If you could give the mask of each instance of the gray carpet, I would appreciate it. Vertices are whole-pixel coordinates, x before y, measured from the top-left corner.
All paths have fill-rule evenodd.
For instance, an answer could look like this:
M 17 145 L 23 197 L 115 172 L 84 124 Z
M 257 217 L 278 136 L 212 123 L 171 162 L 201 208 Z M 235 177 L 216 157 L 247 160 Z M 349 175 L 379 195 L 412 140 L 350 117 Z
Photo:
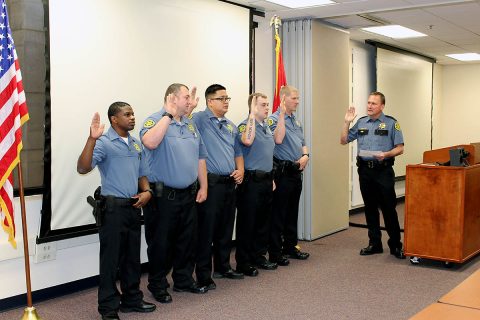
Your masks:
M 158 310 L 150 314 L 121 314 L 121 319 L 131 320 L 136 319 L 189 319 L 353 319 L 407 319 L 428 305 L 436 301 L 480 267 L 479 256 L 463 265 L 447 269 L 439 262 L 425 261 L 420 265 L 414 266 L 406 260 L 398 260 L 387 253 L 366 257 L 358 256 L 359 249 L 367 243 L 366 229 L 358 228 L 351 228 L 345 231 L 311 242 L 301 243 L 303 249 L 311 253 L 310 259 L 306 261 L 292 261 L 290 266 L 281 268 L 276 271 L 261 271 L 259 277 L 242 280 L 216 280 L 218 288 L 204 295 L 172 292 L 173 303 L 166 305 L 158 304 Z M 99 319 L 96 309 L 96 288 L 52 300 L 34 304 L 43 320 L 75 319 L 79 320 Z M 21 309 L 0 313 L 0 320 L 20 319 L 23 313 Z M 153 300 L 146 288 L 146 275 L 142 279 L 142 287 L 149 302 Z

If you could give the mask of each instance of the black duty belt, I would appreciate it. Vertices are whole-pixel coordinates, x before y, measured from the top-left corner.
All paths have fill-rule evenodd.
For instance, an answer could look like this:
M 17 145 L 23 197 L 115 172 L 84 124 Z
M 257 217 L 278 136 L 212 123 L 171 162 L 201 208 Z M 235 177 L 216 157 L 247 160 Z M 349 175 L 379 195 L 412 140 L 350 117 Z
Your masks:
M 125 198 L 110 196 L 105 196 L 107 206 L 109 205 L 125 207 L 129 207 L 136 203 L 139 200 L 136 198 Z
M 299 170 L 300 165 L 298 162 L 294 162 L 286 160 L 280 160 L 274 157 L 273 161 L 276 173 L 276 174 L 280 173 L 281 174 L 285 173 L 290 174 L 299 174 L 303 171 Z
M 394 158 L 384 159 L 383 161 L 373 160 L 363 160 L 362 158 L 358 157 L 357 158 L 357 166 L 360 167 L 366 167 L 371 169 L 378 168 L 392 167 L 394 163 Z
M 263 180 L 272 179 L 273 177 L 272 171 L 268 172 L 260 170 L 246 170 L 245 173 L 245 177 L 252 177 L 259 180 Z
M 234 178 L 229 175 L 219 175 L 211 173 L 208 173 L 208 181 L 213 184 L 227 184 L 234 183 Z
M 176 195 L 178 194 L 182 194 L 187 193 L 196 194 L 197 188 L 197 180 L 186 188 L 174 188 L 166 185 L 162 182 L 156 182 L 150 183 L 150 187 L 152 190 L 155 197 L 158 197 L 167 196 L 169 200 L 174 200 Z

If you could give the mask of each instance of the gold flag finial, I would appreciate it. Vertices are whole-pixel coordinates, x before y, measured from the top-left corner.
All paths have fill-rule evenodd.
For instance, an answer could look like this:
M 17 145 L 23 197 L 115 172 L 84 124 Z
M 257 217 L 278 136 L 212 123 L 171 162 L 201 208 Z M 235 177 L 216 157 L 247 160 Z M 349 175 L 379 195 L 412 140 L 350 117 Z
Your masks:
M 279 27 L 281 26 L 282 22 L 280 18 L 276 15 L 275 15 L 271 18 L 270 25 L 271 26 L 273 25 L 275 29 L 275 34 L 278 35 L 279 33 Z

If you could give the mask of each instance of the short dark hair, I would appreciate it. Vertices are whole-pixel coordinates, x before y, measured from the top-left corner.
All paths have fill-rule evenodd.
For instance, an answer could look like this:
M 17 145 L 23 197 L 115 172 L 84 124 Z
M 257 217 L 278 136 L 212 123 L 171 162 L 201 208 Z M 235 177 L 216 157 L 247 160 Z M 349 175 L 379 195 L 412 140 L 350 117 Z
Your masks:
M 126 107 L 130 107 L 129 103 L 123 102 L 118 101 L 111 104 L 108 110 L 108 119 L 110 123 L 111 124 L 112 124 L 111 117 L 116 115 L 120 112 L 122 108 Z
M 373 92 L 372 93 L 371 91 L 370 96 L 379 96 L 381 100 L 381 102 L 384 106 L 385 104 L 385 97 L 383 93 L 376 91 Z
M 172 83 L 167 89 L 165 93 L 164 99 L 164 103 L 165 103 L 168 95 L 172 93 L 175 94 L 179 92 L 182 87 L 184 87 L 188 90 L 189 89 L 186 85 L 179 83 Z
M 218 91 L 222 90 L 226 90 L 227 89 L 223 86 L 219 84 L 212 84 L 206 89 L 205 94 L 205 99 L 207 100 Z
M 248 108 L 250 112 L 251 110 L 250 111 L 251 105 L 251 103 L 254 97 L 256 97 L 258 100 L 258 97 L 261 97 L 266 99 L 268 98 L 265 94 L 261 93 L 260 93 L 256 92 L 258 93 L 253 93 L 249 95 L 248 100 Z

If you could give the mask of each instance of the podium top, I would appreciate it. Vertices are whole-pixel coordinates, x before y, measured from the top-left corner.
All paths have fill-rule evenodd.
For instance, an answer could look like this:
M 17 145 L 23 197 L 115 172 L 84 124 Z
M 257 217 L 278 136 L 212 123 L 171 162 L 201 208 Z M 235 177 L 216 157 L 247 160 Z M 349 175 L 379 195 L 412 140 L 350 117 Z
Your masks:
M 466 159 L 471 166 L 480 162 L 480 143 L 473 143 L 471 144 L 457 145 L 449 147 L 438 149 L 431 150 L 423 152 L 423 163 L 437 163 L 435 162 L 443 163 L 449 161 L 450 157 L 449 150 L 454 149 L 460 148 L 464 148 L 464 150 L 470 152 Z

